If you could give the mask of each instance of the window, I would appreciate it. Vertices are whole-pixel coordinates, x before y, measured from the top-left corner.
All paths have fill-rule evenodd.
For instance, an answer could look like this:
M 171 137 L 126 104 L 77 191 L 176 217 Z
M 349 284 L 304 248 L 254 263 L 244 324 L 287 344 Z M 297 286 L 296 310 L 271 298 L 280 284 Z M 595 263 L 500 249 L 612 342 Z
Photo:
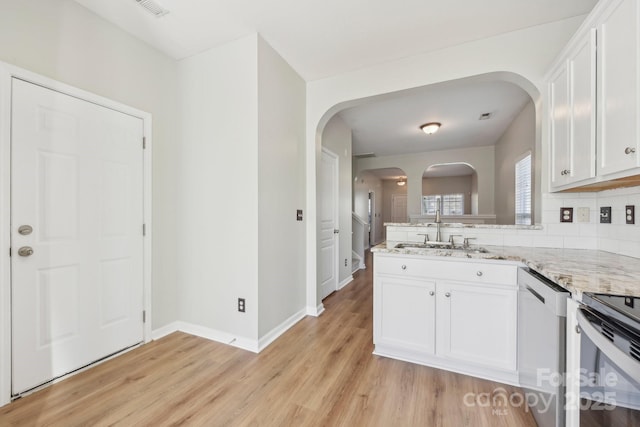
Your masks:
M 532 220 L 531 207 L 531 155 L 530 153 L 516 163 L 515 168 L 515 223 L 519 225 L 531 225 Z
M 445 195 L 433 195 L 423 196 L 422 205 L 422 215 L 435 215 L 437 208 L 437 200 L 441 199 L 441 215 L 460 215 L 464 214 L 464 194 L 447 194 Z

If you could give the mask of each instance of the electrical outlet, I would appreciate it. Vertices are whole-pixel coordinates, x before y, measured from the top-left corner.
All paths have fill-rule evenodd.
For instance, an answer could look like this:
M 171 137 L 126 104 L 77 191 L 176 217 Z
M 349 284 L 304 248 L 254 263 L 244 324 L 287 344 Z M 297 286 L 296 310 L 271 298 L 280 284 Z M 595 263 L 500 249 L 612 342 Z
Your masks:
M 600 223 L 611 223 L 611 207 L 601 207 L 600 210 Z
M 345 267 L 349 266 L 348 265 L 348 260 L 346 257 L 344 263 Z
M 296 211 L 296 220 L 299 221 L 303 221 L 303 210 L 299 209 L 297 210 Z
M 245 311 L 245 299 L 243 298 L 238 298 L 238 311 L 244 313 Z
M 635 224 L 635 206 L 633 205 L 627 205 L 625 208 L 625 216 L 626 224 Z
M 564 207 L 560 208 L 560 222 L 565 223 L 569 223 L 573 222 L 573 208 L 569 207 Z
M 577 222 L 581 222 L 583 223 L 590 222 L 590 211 L 589 207 L 578 207 L 577 210 Z

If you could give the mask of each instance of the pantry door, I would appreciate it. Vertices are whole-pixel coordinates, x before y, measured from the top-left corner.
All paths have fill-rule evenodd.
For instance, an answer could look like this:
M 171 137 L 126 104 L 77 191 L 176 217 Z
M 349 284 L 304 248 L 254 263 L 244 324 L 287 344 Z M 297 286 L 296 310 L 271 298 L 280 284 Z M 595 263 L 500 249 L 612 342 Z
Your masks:
M 12 82 L 11 179 L 12 395 L 17 395 L 143 341 L 143 123 L 142 119 L 46 88 L 14 78 Z

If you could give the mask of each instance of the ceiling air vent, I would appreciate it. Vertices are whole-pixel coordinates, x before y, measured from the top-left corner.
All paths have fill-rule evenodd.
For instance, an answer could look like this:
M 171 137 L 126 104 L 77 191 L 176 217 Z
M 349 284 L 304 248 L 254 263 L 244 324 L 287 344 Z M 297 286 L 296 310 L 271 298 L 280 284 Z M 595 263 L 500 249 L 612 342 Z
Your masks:
M 355 153 L 354 157 L 359 158 L 365 158 L 376 157 L 375 153 L 371 152 L 368 153 L 356 154 Z
M 169 13 L 169 11 L 161 6 L 154 0 L 134 0 L 141 6 L 150 13 L 159 18 Z
M 487 113 L 483 113 L 479 116 L 479 120 L 487 120 L 491 118 L 493 114 L 492 112 L 485 112 Z

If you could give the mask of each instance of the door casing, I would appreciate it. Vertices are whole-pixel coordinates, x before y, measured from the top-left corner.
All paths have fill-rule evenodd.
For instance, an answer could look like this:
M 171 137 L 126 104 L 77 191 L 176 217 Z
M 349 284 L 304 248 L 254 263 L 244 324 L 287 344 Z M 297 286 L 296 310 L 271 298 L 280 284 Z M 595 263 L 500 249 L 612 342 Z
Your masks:
M 152 118 L 151 114 L 37 74 L 0 61 L 0 237 L 0 407 L 11 401 L 11 261 L 9 254 L 11 235 L 9 226 L 11 207 L 10 203 L 11 169 L 11 79 L 15 77 L 96 104 L 143 119 L 144 135 L 147 144 L 143 154 L 143 177 L 144 183 L 143 210 L 146 235 L 143 244 L 143 287 L 144 293 L 143 306 L 146 313 L 146 321 L 144 325 L 144 343 L 151 340 L 151 300 L 152 220 L 151 175 L 152 157 Z

